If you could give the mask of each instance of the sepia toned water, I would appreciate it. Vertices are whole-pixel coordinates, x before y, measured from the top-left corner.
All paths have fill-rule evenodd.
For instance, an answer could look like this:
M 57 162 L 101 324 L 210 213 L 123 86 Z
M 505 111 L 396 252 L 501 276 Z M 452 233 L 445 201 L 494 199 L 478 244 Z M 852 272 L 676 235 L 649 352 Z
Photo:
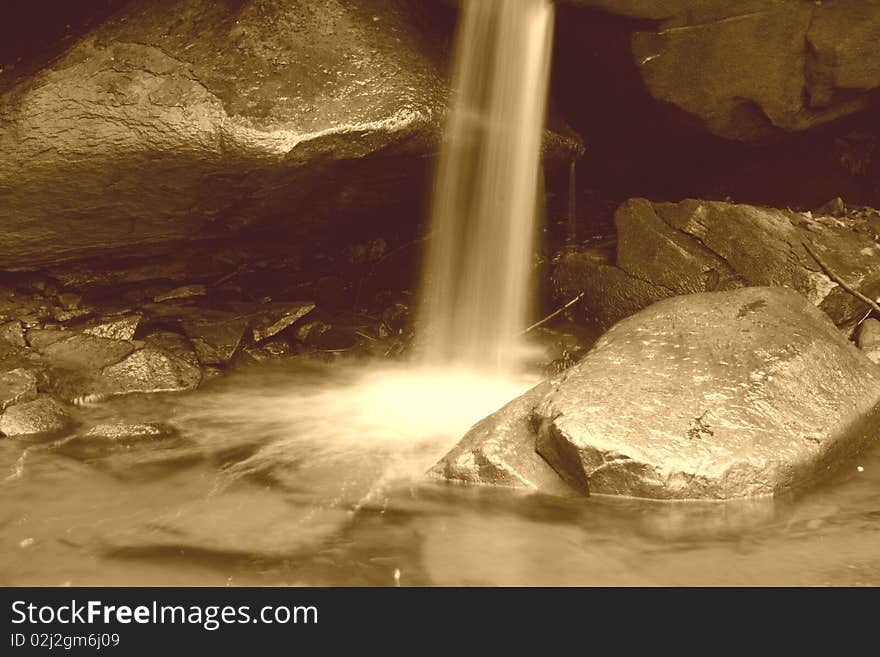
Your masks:
M 420 338 L 426 362 L 437 364 L 458 363 L 488 371 L 516 370 L 520 353 L 520 334 L 525 327 L 530 295 L 529 278 L 536 226 L 541 141 L 545 122 L 554 9 L 549 0 L 484 0 L 463 3 L 455 53 L 452 102 L 438 168 L 420 313 Z
M 0 439 L 0 585 L 308 585 L 312 586 L 539 585 L 880 585 L 880 445 L 850 464 L 836 478 L 797 498 L 719 504 L 665 503 L 597 497 L 554 497 L 513 490 L 461 486 L 427 479 L 424 472 L 454 446 L 471 425 L 530 387 L 536 381 L 520 373 L 521 336 L 528 310 L 528 270 L 535 227 L 539 154 L 544 118 L 553 6 L 546 0 L 483 0 L 465 3 L 456 58 L 456 97 L 440 162 L 421 316 L 422 365 L 343 365 L 294 360 L 237 371 L 188 394 L 125 397 L 77 411 L 75 432 L 49 440 Z M 84 436 L 90 427 L 106 422 L 163 423 L 173 429 L 168 437 L 135 441 L 102 440 Z
M 203 390 L 182 395 L 135 396 L 79 411 L 80 434 L 94 423 L 122 419 L 165 422 L 177 428 L 177 437 L 125 445 L 79 439 L 48 441 L 0 440 L 0 585 L 588 585 L 879 585 L 880 575 L 880 445 L 851 464 L 837 478 L 796 499 L 714 504 L 666 504 L 608 498 L 561 498 L 509 490 L 462 486 L 427 480 L 421 474 L 460 438 L 457 426 L 482 405 L 495 403 L 486 388 L 503 397 L 511 390 L 474 381 L 483 398 L 454 413 L 431 398 L 418 399 L 407 393 L 406 373 L 374 367 L 354 369 L 338 365 L 290 364 L 256 368 L 208 383 Z M 382 407 L 399 410 L 391 420 L 362 412 L 363 394 L 392 396 Z

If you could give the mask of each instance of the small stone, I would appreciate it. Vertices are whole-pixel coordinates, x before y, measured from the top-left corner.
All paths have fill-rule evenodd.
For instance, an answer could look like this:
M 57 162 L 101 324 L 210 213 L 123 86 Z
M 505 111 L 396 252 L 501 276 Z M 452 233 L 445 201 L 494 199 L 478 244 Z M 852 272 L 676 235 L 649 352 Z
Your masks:
M 102 373 L 103 382 L 110 394 L 174 392 L 196 389 L 201 380 L 200 368 L 164 350 L 148 344 L 142 349 L 133 353 L 121 362 L 105 368 Z
M 84 438 L 90 439 L 116 441 L 130 441 L 153 440 L 165 438 L 174 435 L 174 430 L 170 427 L 157 423 L 130 424 L 124 423 L 96 425 L 84 434 Z
M 34 400 L 18 404 L 7 409 L 0 418 L 0 433 L 10 438 L 47 436 L 63 432 L 72 425 L 72 419 L 64 407 L 54 398 L 48 395 L 40 395 Z
M 291 306 L 283 312 L 280 317 L 266 318 L 259 322 L 253 331 L 253 337 L 255 342 L 261 342 L 276 335 L 292 325 L 312 311 L 316 307 L 314 303 L 308 302 L 301 302 Z
M 228 362 L 236 352 L 247 328 L 249 321 L 247 317 L 234 317 L 225 321 L 195 320 L 183 322 L 183 327 L 193 346 L 199 361 L 203 364 L 218 365 Z
M 25 340 L 22 324 L 18 321 L 12 321 L 0 325 L 0 339 L 19 347 L 27 347 L 27 344 Z
M 71 337 L 51 344 L 40 350 L 45 358 L 54 365 L 70 368 L 92 370 L 102 368 L 119 362 L 135 350 L 135 346 L 130 342 L 110 339 L 84 334 L 76 334 Z
M 155 296 L 153 299 L 156 303 L 159 303 L 170 300 L 189 298 L 207 295 L 207 289 L 205 285 L 197 284 L 195 285 L 189 285 L 176 288 L 166 293 Z
M 37 394 L 37 380 L 35 375 L 29 371 L 22 368 L 19 368 L 0 374 L 0 411 L 4 411 L 9 407 L 22 402 L 30 401 L 36 398 Z
M 95 326 L 85 329 L 83 333 L 109 339 L 120 340 L 132 340 L 142 318 L 141 314 L 133 314 L 104 322 Z

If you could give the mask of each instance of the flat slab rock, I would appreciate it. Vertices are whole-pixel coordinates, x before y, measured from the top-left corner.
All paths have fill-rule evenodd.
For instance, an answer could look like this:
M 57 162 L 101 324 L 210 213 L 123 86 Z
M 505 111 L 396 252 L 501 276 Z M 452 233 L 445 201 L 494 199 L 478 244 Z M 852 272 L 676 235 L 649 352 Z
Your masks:
M 533 440 L 537 452 L 571 487 L 582 492 L 671 500 L 719 500 L 772 495 L 782 490 L 805 486 L 877 439 L 880 429 L 880 369 L 844 338 L 824 314 L 797 293 L 786 289 L 764 287 L 681 296 L 659 302 L 612 327 L 580 363 L 549 382 L 549 391 L 518 409 L 524 421 L 515 437 L 518 442 Z M 473 444 L 479 425 L 437 466 L 454 479 L 468 479 L 454 467 L 461 447 L 480 450 L 482 446 Z M 519 459 L 507 463 L 526 472 L 538 456 L 517 447 Z

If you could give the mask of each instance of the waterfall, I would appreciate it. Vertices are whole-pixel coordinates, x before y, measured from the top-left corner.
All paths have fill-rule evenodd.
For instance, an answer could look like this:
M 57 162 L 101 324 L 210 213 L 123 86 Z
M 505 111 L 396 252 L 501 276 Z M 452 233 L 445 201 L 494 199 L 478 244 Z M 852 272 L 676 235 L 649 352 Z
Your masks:
M 520 335 L 526 323 L 530 297 L 529 274 L 536 226 L 541 146 L 545 120 L 553 23 L 553 6 L 549 0 L 464 0 L 457 39 L 453 77 L 453 103 L 448 119 L 436 179 L 431 220 L 432 232 L 427 255 L 419 314 L 420 346 L 426 364 L 460 364 L 487 372 L 516 371 L 520 355 Z

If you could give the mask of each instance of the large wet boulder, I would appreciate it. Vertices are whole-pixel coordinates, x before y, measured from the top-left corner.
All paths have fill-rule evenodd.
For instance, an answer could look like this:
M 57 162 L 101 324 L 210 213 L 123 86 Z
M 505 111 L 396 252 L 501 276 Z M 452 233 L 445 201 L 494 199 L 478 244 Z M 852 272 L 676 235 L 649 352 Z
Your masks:
M 880 369 L 842 335 L 823 313 L 796 292 L 764 287 L 681 296 L 661 301 L 612 327 L 579 364 L 549 382 L 546 393 L 514 401 L 524 430 L 515 435 L 517 446 L 528 442 L 574 490 L 591 493 L 662 499 L 728 499 L 768 495 L 808 485 L 880 437 Z M 459 446 L 438 465 L 439 471 L 459 480 L 478 481 L 455 471 L 462 450 Z M 507 434 L 476 436 L 483 441 L 508 441 Z M 473 453 L 473 433 L 461 443 Z
M 732 140 L 755 143 L 770 140 L 786 133 L 799 132 L 859 111 L 876 103 L 880 80 L 880 51 L 875 47 L 880 34 L 880 3 L 876 0 L 817 2 L 810 0 L 748 0 L 742 3 L 722 0 L 566 0 L 571 4 L 596 9 L 634 20 L 630 44 L 631 61 L 652 97 L 673 107 L 708 132 Z
M 366 0 L 312 0 L 220 2 L 205 0 L 134 1 L 91 30 L 36 74 L 20 76 L 16 69 L 0 74 L 0 255 L 4 268 L 38 265 L 129 246 L 183 239 L 217 237 L 267 218 L 285 221 L 320 221 L 354 207 L 361 211 L 384 202 L 420 171 L 411 161 L 432 149 L 445 103 L 445 85 L 431 54 L 435 42 L 422 23 L 417 2 Z
M 656 301 L 674 295 L 733 289 L 745 286 L 784 286 L 797 290 L 834 320 L 840 326 L 852 326 L 865 315 L 866 305 L 842 289 L 824 271 L 803 245 L 807 244 L 833 272 L 870 298 L 880 295 L 880 249 L 871 213 L 835 216 L 798 212 L 713 201 L 687 200 L 680 203 L 653 203 L 644 199 L 630 199 L 616 210 L 617 247 L 611 258 L 588 250 L 564 255 L 552 275 L 560 298 L 568 299 L 585 292 L 582 320 L 606 328 Z

